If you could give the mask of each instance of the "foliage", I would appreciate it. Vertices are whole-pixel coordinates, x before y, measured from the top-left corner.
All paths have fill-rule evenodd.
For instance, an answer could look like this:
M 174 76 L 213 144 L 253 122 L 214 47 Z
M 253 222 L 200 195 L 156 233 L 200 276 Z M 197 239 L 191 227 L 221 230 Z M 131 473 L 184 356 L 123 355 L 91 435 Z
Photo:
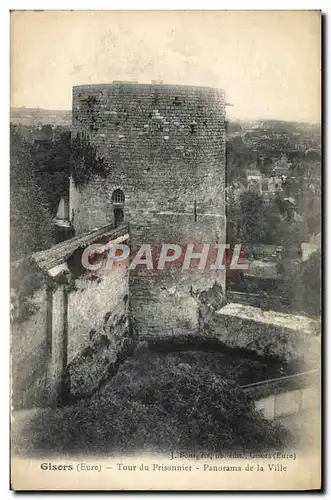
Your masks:
M 40 250 L 49 246 L 54 242 L 54 234 L 53 225 L 46 197 L 38 184 L 38 179 L 34 171 L 29 146 L 17 131 L 16 128 L 11 126 L 10 133 L 10 210 L 11 231 L 10 233 L 11 245 L 11 257 L 13 261 L 29 255 L 34 251 Z
M 136 450 L 168 451 L 172 449 L 195 450 L 257 449 L 265 447 L 270 448 L 283 444 L 287 437 L 282 428 L 267 421 L 254 409 L 253 402 L 234 382 L 218 375 L 211 370 L 208 364 L 202 365 L 187 362 L 170 355 L 156 355 L 147 350 L 142 349 L 134 358 L 129 358 L 122 366 L 117 375 L 112 378 L 102 390 L 89 400 L 80 401 L 72 406 L 38 416 L 30 429 L 31 433 L 36 439 L 33 446 L 65 452 L 90 452 L 107 453 L 117 450 L 121 452 Z
M 233 120 L 227 120 L 226 123 L 226 130 L 227 134 L 239 133 L 242 132 L 242 125 L 240 121 L 238 119 L 237 121 Z
M 292 169 L 291 175 L 284 184 L 284 190 L 285 196 L 292 196 L 297 200 L 299 212 L 307 223 L 307 226 L 310 234 L 315 233 L 319 233 L 321 230 L 321 213 L 322 209 L 321 194 L 321 181 L 320 170 L 321 166 L 320 162 L 316 162 L 300 161 L 299 163 L 294 165 Z
M 294 248 L 300 247 L 301 243 L 307 239 L 308 235 L 308 228 L 307 223 L 303 220 L 294 218 L 294 214 L 291 205 L 282 198 L 277 195 L 272 203 L 267 204 L 259 194 L 249 191 L 241 194 L 238 204 L 231 200 L 228 206 L 227 218 L 228 232 L 230 239 L 230 243 L 237 241 L 243 242 L 245 244 L 258 244 L 283 245 Z
M 89 182 L 89 180 L 96 175 L 106 178 L 109 173 L 109 168 L 104 159 L 97 156 L 95 147 L 90 142 L 86 134 L 82 133 L 79 133 L 72 137 L 71 146 L 71 173 L 77 186 L 81 186 Z
M 272 171 L 272 162 L 271 158 L 267 157 L 265 157 L 263 161 L 260 165 L 260 170 L 262 174 L 266 175 L 270 175 Z
M 250 148 L 244 144 L 243 139 L 239 136 L 234 137 L 234 138 L 227 140 L 226 149 L 227 180 L 227 184 L 230 185 L 234 182 L 239 180 L 242 181 L 246 178 L 245 169 L 258 160 L 258 154 Z
M 31 142 L 30 149 L 35 176 L 39 186 L 47 198 L 52 215 L 55 216 L 61 197 L 68 195 L 70 173 L 72 174 L 76 185 L 80 186 L 87 183 L 94 175 L 107 177 L 109 170 L 107 165 L 102 158 L 97 157 L 95 147 L 91 145 L 86 134 L 77 134 L 73 138 L 70 131 L 62 127 L 56 127 L 54 128 L 50 125 L 44 125 L 40 129 L 34 130 L 27 136 Z
M 242 194 L 240 198 L 238 213 L 237 218 L 238 216 L 238 235 L 241 241 L 245 242 L 246 244 L 253 243 L 260 243 L 271 244 L 275 243 L 277 230 L 280 220 L 280 216 L 278 208 L 275 205 L 267 206 L 261 196 L 256 193 L 248 191 L 248 192 Z
M 305 154 L 307 160 L 315 160 L 319 161 L 321 160 L 321 156 L 319 152 L 320 151 L 318 151 L 311 149 L 306 152 L 306 156 Z
M 321 312 L 321 249 L 312 254 L 307 260 L 301 264 L 300 269 L 288 285 L 288 293 L 294 309 L 298 311 L 303 311 L 312 316 L 320 316 Z
M 41 131 L 43 139 L 35 141 L 31 148 L 31 153 L 33 161 L 33 165 L 36 178 L 41 189 L 47 198 L 52 215 L 55 216 L 61 197 L 67 194 L 68 190 L 71 149 L 71 132 L 62 132 L 59 137 L 53 139 L 53 131 L 51 126 L 44 126 Z
M 61 197 L 68 196 L 70 171 L 77 186 L 87 183 L 95 174 L 106 178 L 110 170 L 102 158 L 97 157 L 95 147 L 91 145 L 86 135 L 78 134 L 71 139 L 71 132 L 62 127 L 53 127 L 49 125 L 45 125 L 40 128 L 27 127 L 11 125 L 11 221 L 12 225 L 11 238 L 12 258 L 17 259 L 25 256 L 34 251 L 48 247 L 55 243 L 54 225 L 52 219 L 56 214 Z

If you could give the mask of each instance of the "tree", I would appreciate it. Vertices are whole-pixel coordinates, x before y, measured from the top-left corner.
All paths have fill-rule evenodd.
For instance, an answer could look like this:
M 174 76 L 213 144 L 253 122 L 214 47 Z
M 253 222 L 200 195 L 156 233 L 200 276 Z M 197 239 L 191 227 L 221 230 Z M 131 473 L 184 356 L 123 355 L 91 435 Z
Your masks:
M 267 227 L 266 226 L 266 212 L 264 202 L 262 198 L 259 194 L 252 192 L 246 192 L 241 195 L 240 200 L 240 218 L 239 229 L 242 241 L 246 243 L 251 243 L 264 242 L 266 238 Z
M 51 125 L 47 124 L 41 127 L 41 135 L 43 139 L 48 140 L 52 140 L 53 138 L 53 129 Z
M 289 296 L 292 306 L 295 311 L 303 311 L 312 316 L 320 316 L 321 312 L 321 250 L 318 250 L 311 255 L 308 260 L 302 263 L 296 275 L 286 284 L 288 285 L 286 290 Z
M 265 157 L 263 161 L 264 162 L 260 162 L 260 170 L 262 174 L 268 175 L 271 173 L 272 167 L 272 161 L 269 157 Z
M 70 168 L 71 146 L 71 132 L 62 132 L 59 137 L 54 140 L 50 138 L 40 141 L 35 141 L 31 148 L 31 154 L 33 161 L 33 165 L 35 177 L 48 202 L 51 213 L 54 217 L 61 197 L 68 194 Z
M 227 184 L 230 185 L 236 181 L 242 181 L 246 179 L 245 170 L 252 162 L 256 162 L 257 158 L 257 154 L 245 145 L 241 137 L 237 136 L 227 141 L 226 150 L 227 179 Z
M 317 161 L 321 159 L 320 153 L 316 150 L 312 149 L 310 149 L 306 152 L 305 157 L 308 160 L 317 160 Z
M 71 141 L 71 157 L 70 161 L 71 167 L 71 174 L 77 186 L 85 185 L 92 177 L 97 176 L 106 177 L 109 173 L 109 166 L 102 158 L 97 155 L 96 149 L 90 142 L 86 134 L 81 133 L 74 136 Z
M 46 197 L 39 186 L 34 170 L 29 146 L 17 131 L 15 126 L 11 126 L 10 133 L 10 210 L 11 232 L 10 238 L 11 244 L 11 257 L 13 261 L 24 257 L 35 251 L 40 250 L 49 246 L 54 242 L 54 228 Z

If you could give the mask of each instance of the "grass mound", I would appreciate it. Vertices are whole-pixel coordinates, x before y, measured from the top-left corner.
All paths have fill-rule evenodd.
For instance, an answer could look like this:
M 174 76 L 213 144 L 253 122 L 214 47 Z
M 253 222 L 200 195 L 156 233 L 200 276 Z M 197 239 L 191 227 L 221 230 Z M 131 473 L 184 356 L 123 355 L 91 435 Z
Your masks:
M 191 364 L 173 355 L 160 356 L 143 348 L 133 357 L 124 362 L 117 374 L 97 393 L 88 400 L 83 400 L 69 407 L 49 411 L 37 416 L 30 426 L 29 434 L 31 438 L 30 447 L 40 450 L 71 453 L 111 453 L 117 451 L 127 452 L 149 450 L 164 452 L 175 449 L 212 451 L 221 450 L 242 450 L 270 448 L 283 444 L 288 437 L 281 427 L 265 420 L 261 416 L 254 408 L 253 402 L 237 385 L 235 381 L 226 379 L 216 373 L 207 365 Z

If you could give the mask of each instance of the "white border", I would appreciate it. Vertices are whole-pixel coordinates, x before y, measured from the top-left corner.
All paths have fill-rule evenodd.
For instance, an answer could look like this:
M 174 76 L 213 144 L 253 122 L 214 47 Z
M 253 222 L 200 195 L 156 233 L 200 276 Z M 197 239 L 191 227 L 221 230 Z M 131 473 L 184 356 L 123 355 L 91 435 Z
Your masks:
M 1 75 L 2 90 L 0 94 L 2 101 L 1 126 L 1 135 L 3 158 L 1 165 L 1 178 L 0 187 L 1 191 L 2 257 L 3 269 L 1 283 L 0 317 L 2 322 L 0 352 L 0 359 L 2 390 L 2 400 L 1 423 L 0 476 L 1 498 L 5 498 L 14 493 L 8 491 L 9 485 L 9 444 L 8 432 L 9 410 L 9 363 L 8 359 L 9 345 L 8 329 L 9 325 L 9 278 L 8 273 L 9 265 L 9 174 L 9 122 L 8 118 L 9 104 L 9 10 L 28 10 L 37 9 L 58 10 L 62 9 L 95 10 L 130 10 L 194 10 L 198 9 L 205 10 L 272 10 L 321 9 L 324 14 L 330 14 L 330 0 L 324 0 L 317 3 L 311 0 L 299 1 L 288 0 L 266 1 L 244 1 L 234 0 L 221 2 L 206 0 L 199 2 L 184 0 L 171 0 L 160 2 L 156 5 L 155 1 L 147 0 L 137 2 L 126 0 L 114 0 L 110 2 L 95 0 L 91 2 L 85 0 L 75 1 L 62 0 L 40 1 L 17 0 L 8 2 L 2 2 L 0 8 L 1 38 L 0 49 L 2 58 Z M 330 174 L 326 174 L 331 166 L 326 163 L 327 156 L 324 165 L 325 179 L 324 184 L 326 190 L 330 185 Z M 324 475 L 325 484 L 327 477 L 331 477 L 331 469 L 330 460 L 326 460 Z M 328 247 L 327 234 L 331 234 L 327 222 L 324 232 L 326 237 L 325 258 L 327 259 Z M 329 61 L 330 51 L 330 35 L 326 39 L 327 45 L 325 49 L 327 54 L 326 65 Z M 330 203 L 325 195 L 325 210 L 324 217 L 330 214 Z M 325 384 L 328 388 L 330 384 L 330 371 L 324 358 L 327 375 Z M 331 300 L 328 295 L 325 302 L 325 310 L 331 310 Z M 329 266 L 326 270 L 325 282 L 331 281 L 331 272 Z M 328 130 L 324 138 L 326 150 L 330 138 Z M 328 442 L 324 444 L 326 450 L 331 449 L 329 437 L 331 433 L 327 433 Z M 329 114 L 325 111 L 324 120 L 329 123 Z M 66 498 L 70 494 L 61 493 L 62 498 Z M 327 338 L 328 334 L 326 323 L 324 333 Z M 133 494 L 127 494 L 126 498 L 133 497 Z M 225 495 L 234 498 L 237 494 Z M 40 494 L 38 498 L 43 498 L 45 494 Z M 284 494 L 283 497 L 290 497 L 290 494 Z M 113 498 L 120 495 L 112 494 Z M 173 499 L 179 495 L 172 495 Z M 324 403 L 328 403 L 328 397 Z

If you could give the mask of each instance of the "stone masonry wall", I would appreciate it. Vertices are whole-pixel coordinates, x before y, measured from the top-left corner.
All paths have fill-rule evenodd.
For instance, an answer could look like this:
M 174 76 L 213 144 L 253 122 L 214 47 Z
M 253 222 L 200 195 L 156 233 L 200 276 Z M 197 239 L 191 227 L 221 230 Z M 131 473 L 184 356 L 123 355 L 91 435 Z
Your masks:
M 128 270 L 125 266 L 108 269 L 103 266 L 100 271 L 86 271 L 81 264 L 83 248 L 79 240 L 68 240 L 46 250 L 34 254 L 22 264 L 14 264 L 15 271 L 12 282 L 11 301 L 12 326 L 11 331 L 12 402 L 15 409 L 37 406 L 55 405 L 73 398 L 92 394 L 109 375 L 123 355 L 129 343 L 129 281 Z M 104 244 L 110 244 L 113 238 L 127 234 L 127 226 L 112 232 L 107 227 L 102 238 Z M 92 239 L 94 243 L 100 243 L 100 239 Z M 101 260 L 107 256 L 106 251 Z M 65 255 L 62 262 L 58 261 Z
M 225 97 L 223 91 L 209 88 L 160 85 L 112 84 L 73 87 L 73 133 L 83 132 L 87 133 L 98 154 L 103 157 L 111 168 L 111 174 L 107 180 L 99 179 L 84 188 L 76 199 L 75 224 L 77 232 L 90 230 L 88 213 L 93 212 L 93 227 L 100 227 L 104 223 L 98 221 L 108 207 L 113 189 L 121 187 L 126 195 L 125 207 L 128 212 L 170 211 L 192 214 L 195 199 L 198 213 L 225 214 L 224 194 L 225 172 Z
M 108 371 L 116 362 L 118 356 L 122 351 L 129 336 L 128 299 L 128 271 L 124 267 L 102 272 L 95 280 L 86 274 L 75 280 L 75 287 L 68 293 L 68 367 L 70 392 L 72 396 L 79 396 L 92 393 L 102 380 L 107 377 Z
M 48 366 L 50 358 L 49 340 L 47 336 L 48 300 L 47 287 L 45 282 L 39 288 L 23 298 L 24 302 L 28 304 L 29 310 L 22 320 L 14 320 L 11 329 L 11 374 L 12 404 L 15 409 L 31 406 L 35 404 L 44 404 L 47 400 L 47 396 L 49 388 L 48 377 Z M 24 307 L 21 303 L 20 307 Z
M 215 338 L 221 342 L 227 347 L 249 351 L 260 356 L 277 358 L 287 362 L 295 361 L 301 362 L 304 369 L 309 369 L 319 364 L 321 344 L 320 325 L 319 321 L 289 314 L 266 311 L 254 307 L 228 303 L 225 307 L 215 310 L 209 303 L 201 303 L 200 308 L 201 327 L 200 331 L 204 336 Z M 241 308 L 240 312 L 235 310 Z
M 153 245 L 163 242 L 175 242 L 184 245 L 188 243 L 225 243 L 225 96 L 223 91 L 209 88 L 162 85 L 112 84 L 73 87 L 73 133 L 85 132 L 101 157 L 106 161 L 112 171 L 106 180 L 96 177 L 83 187 L 71 186 L 71 209 L 75 212 L 74 223 L 77 234 L 113 222 L 112 192 L 119 187 L 125 194 L 124 218 L 130 225 L 130 238 L 133 246 L 149 243 Z M 144 317 L 142 334 L 148 334 L 149 327 L 153 336 L 158 329 L 168 328 L 169 333 L 186 324 L 186 330 L 195 329 L 197 325 L 196 303 L 187 291 L 196 286 L 194 274 L 182 276 L 178 270 L 177 275 L 164 273 L 154 277 L 149 285 L 134 272 L 130 273 L 130 296 L 132 300 L 132 314 L 137 320 L 138 328 Z M 211 275 L 199 274 L 199 288 L 209 288 L 216 280 L 224 289 L 225 283 L 223 274 L 218 271 Z M 164 300 L 162 288 L 176 286 L 175 299 Z M 157 316 L 148 324 L 151 308 L 151 299 L 156 310 L 162 310 L 157 324 Z

